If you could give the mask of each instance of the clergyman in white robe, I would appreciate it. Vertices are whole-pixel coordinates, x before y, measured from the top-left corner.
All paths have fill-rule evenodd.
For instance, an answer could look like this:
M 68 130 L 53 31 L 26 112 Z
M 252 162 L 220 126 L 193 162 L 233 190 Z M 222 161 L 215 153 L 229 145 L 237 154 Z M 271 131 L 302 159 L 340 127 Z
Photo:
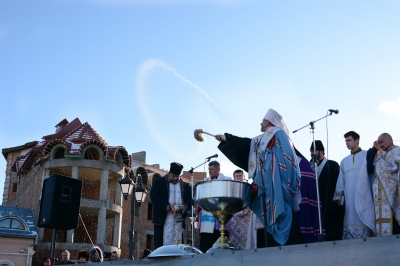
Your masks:
M 340 171 L 336 187 L 335 195 L 333 200 L 340 202 L 344 196 L 345 214 L 344 218 L 343 239 L 353 239 L 369 237 L 374 235 L 376 230 L 375 226 L 372 193 L 367 172 L 366 163 L 366 151 L 359 150 L 351 154 L 343 159 L 340 165 Z

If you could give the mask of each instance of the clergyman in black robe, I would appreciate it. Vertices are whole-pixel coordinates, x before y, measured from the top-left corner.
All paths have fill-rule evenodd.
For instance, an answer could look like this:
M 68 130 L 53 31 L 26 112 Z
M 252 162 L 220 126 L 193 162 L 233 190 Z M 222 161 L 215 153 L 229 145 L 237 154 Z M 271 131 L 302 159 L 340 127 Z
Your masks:
M 167 214 L 173 212 L 173 204 L 169 202 L 169 187 L 170 183 L 175 183 L 179 181 L 182 200 L 184 204 L 183 215 L 185 215 L 187 210 L 191 209 L 192 205 L 191 186 L 187 183 L 182 181 L 179 177 L 183 166 L 177 163 L 171 163 L 171 167 L 169 173 L 162 177 L 157 178 L 154 182 L 151 189 L 150 194 L 151 199 L 153 206 L 154 241 L 154 250 L 163 245 L 164 235 L 164 225 L 166 218 Z
M 340 168 L 338 163 L 332 160 L 325 159 L 324 146 L 320 140 L 315 140 L 316 151 L 318 184 L 321 204 L 322 206 L 321 217 L 326 233 L 326 241 L 342 240 L 343 225 L 344 213 L 345 209 L 332 200 L 333 199 Z M 312 142 L 310 149 L 311 157 L 314 153 L 314 147 Z M 309 161 L 314 169 L 314 162 L 313 160 Z

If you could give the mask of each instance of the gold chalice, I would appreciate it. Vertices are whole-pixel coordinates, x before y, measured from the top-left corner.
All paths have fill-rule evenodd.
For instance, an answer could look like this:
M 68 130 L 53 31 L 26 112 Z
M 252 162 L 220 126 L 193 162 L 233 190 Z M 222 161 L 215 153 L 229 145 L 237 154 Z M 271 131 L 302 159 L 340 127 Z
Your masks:
M 214 243 L 213 247 L 208 250 L 207 253 L 224 250 L 229 250 L 233 249 L 233 245 L 231 244 L 226 236 L 226 232 L 225 225 L 233 216 L 237 212 L 250 205 L 251 200 L 250 195 L 251 185 L 247 183 L 233 180 L 216 180 L 212 181 L 206 181 L 198 184 L 196 190 L 196 200 L 199 206 L 206 211 L 211 212 L 221 225 L 220 229 L 221 235 L 219 239 Z

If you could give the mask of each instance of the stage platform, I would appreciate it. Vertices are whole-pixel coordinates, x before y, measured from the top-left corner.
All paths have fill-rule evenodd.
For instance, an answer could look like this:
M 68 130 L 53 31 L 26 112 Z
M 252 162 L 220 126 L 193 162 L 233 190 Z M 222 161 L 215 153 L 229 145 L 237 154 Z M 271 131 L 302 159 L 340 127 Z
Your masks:
M 354 266 L 358 265 L 362 266 L 373 265 L 400 265 L 400 235 L 383 237 L 376 237 L 364 239 L 345 240 L 297 245 L 278 247 L 265 248 L 253 250 L 245 250 L 218 252 L 211 254 L 200 254 L 177 257 L 163 257 L 132 260 L 123 260 L 116 262 L 108 262 L 98 263 L 101 265 L 158 265 L 191 266 L 195 265 L 208 266 L 224 265 L 231 266 L 242 266 L 281 265 L 294 265 L 298 266 L 303 265 L 350 265 Z

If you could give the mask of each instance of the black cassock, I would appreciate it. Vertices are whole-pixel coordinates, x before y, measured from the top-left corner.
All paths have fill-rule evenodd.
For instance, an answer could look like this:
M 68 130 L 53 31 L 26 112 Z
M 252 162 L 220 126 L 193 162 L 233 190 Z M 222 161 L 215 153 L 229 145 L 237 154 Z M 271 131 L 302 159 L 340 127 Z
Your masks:
M 231 161 L 231 162 L 240 168 L 248 172 L 248 162 L 250 150 L 251 142 L 251 138 L 245 138 L 237 137 L 231 134 L 225 133 L 226 141 L 221 141 L 217 148 Z
M 345 209 L 332 200 L 333 199 L 337 181 L 339 174 L 340 168 L 337 162 L 330 160 L 328 160 L 324 166 L 318 179 L 319 191 L 320 195 L 320 199 L 322 206 L 322 210 L 321 217 L 326 230 L 326 239 L 329 241 L 338 240 L 342 240 L 343 225 L 344 213 Z
M 155 249 L 163 245 L 163 233 L 164 223 L 167 215 L 166 206 L 170 205 L 169 200 L 169 186 L 167 174 L 166 176 L 160 177 L 154 180 L 150 193 L 151 200 L 153 205 L 153 213 L 154 235 L 154 249 Z M 187 207 L 190 211 L 193 203 L 191 193 L 191 188 L 189 184 L 180 180 L 182 201 Z

